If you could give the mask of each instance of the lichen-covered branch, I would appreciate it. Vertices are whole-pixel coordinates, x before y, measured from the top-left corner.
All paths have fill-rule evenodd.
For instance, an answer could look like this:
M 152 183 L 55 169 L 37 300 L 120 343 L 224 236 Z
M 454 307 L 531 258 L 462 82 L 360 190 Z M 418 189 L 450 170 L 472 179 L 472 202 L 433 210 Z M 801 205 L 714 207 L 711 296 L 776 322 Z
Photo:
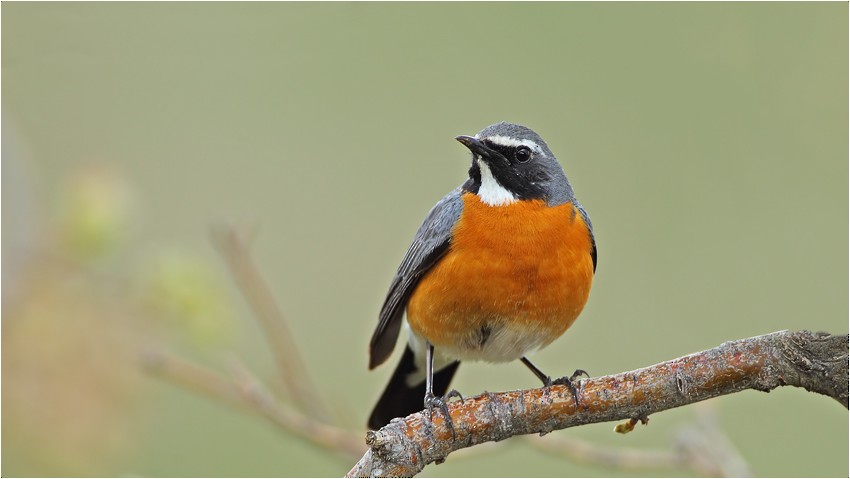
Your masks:
M 514 436 L 534 433 L 545 434 L 552 431 L 585 424 L 646 417 L 657 412 L 748 389 L 767 392 L 779 386 L 791 385 L 832 397 L 848 408 L 848 335 L 783 331 L 725 343 L 718 347 L 633 371 L 579 381 L 578 407 L 572 393 L 566 386 L 485 394 L 448 405 L 454 428 L 454 436 L 439 410 L 432 414 L 421 412 L 392 422 L 380 430 L 367 432 L 366 441 L 370 448 L 347 476 L 414 476 L 431 462 L 441 462 L 453 451 L 486 442 L 503 440 Z

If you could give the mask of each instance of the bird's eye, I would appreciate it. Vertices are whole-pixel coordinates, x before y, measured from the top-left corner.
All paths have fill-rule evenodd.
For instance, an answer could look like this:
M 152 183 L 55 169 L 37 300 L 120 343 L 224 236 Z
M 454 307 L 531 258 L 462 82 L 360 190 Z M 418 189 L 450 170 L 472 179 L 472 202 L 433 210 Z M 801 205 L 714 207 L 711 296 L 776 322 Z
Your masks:
M 521 146 L 516 149 L 515 153 L 515 157 L 518 162 L 523 163 L 527 162 L 531 158 L 532 154 L 531 149 L 525 146 Z

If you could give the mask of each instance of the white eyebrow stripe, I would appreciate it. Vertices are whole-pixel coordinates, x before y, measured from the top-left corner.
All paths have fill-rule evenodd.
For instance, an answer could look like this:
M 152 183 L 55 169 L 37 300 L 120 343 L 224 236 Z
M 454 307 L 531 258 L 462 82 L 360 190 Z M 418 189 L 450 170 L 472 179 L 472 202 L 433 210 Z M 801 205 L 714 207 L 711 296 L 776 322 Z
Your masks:
M 542 151 L 538 144 L 530 140 L 525 139 L 521 140 L 505 136 L 498 135 L 487 137 L 483 139 L 502 146 L 512 147 L 527 146 L 533 150 L 538 152 Z

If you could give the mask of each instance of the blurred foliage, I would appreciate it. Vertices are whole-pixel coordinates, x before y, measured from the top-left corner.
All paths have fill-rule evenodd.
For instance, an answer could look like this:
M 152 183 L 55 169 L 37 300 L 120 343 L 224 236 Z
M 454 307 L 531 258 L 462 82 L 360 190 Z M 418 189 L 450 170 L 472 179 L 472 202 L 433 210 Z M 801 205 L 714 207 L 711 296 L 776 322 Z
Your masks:
M 3 475 L 273 476 L 342 474 L 351 464 L 246 415 L 138 374 L 137 349 L 164 343 L 213 363 L 236 353 L 264 379 L 275 374 L 260 331 L 218 270 L 206 233 L 210 223 L 227 217 L 259 223 L 254 256 L 278 295 L 316 383 L 353 428 L 360 427 L 392 369 L 366 370 L 366 346 L 389 280 L 427 209 L 464 179 L 469 155 L 452 139 L 505 119 L 537 129 L 557 154 L 595 225 L 600 262 L 589 304 L 569 333 L 533 358 L 543 370 L 569 372 L 581 367 L 595 376 L 640 367 L 735 339 L 788 328 L 847 332 L 848 304 L 848 7 L 846 3 L 213 3 L 2 3 L 3 171 Z M 751 392 L 714 400 L 724 428 L 758 476 L 847 476 L 848 412 L 835 403 L 795 389 L 765 394 Z M 497 453 L 449 461 L 426 471 L 427 476 L 632 475 L 548 456 L 522 442 L 506 441 Z M 662 447 L 692 412 L 686 408 L 661 414 L 628 436 L 613 434 L 608 424 L 555 433 L 615 446 Z M 520 365 L 463 364 L 454 385 L 463 393 L 533 386 L 535 382 Z
M 4 303 L 3 320 L 3 435 L 4 475 L 85 476 L 111 475 L 125 457 L 137 448 L 142 425 L 137 414 L 140 405 L 145 403 L 148 393 L 141 387 L 140 372 L 136 366 L 135 351 L 139 344 L 139 325 L 133 312 L 118 297 L 107 298 L 96 284 L 81 279 L 62 265 L 43 263 L 28 271 L 23 293 L 11 305 Z
M 40 233 L 46 240 L 26 248 L 3 249 L 20 263 L 6 284 L 15 286 L 3 301 L 3 404 L 4 476 L 108 476 L 126 468 L 125 464 L 138 451 L 153 392 L 148 378 L 143 376 L 140 360 L 143 349 L 172 337 L 184 339 L 176 343 L 183 349 L 211 350 L 226 347 L 234 337 L 228 303 L 219 279 L 207 264 L 188 255 L 163 254 L 141 262 L 155 265 L 148 271 L 124 273 L 105 257 L 124 255 L 132 215 L 129 207 L 130 187 L 120 173 L 86 164 L 68 178 L 53 221 L 37 221 L 48 227 Z M 4 156 L 4 167 L 21 160 L 17 156 Z M 19 196 L 6 196 L 3 201 L 22 200 Z
M 84 169 L 71 178 L 63 197 L 67 199 L 57 221 L 35 221 L 49 228 L 35 233 L 45 239 L 36 245 L 4 249 L 4 261 L 7 254 L 14 256 L 19 264 L 12 277 L 4 275 L 4 289 L 12 285 L 13 289 L 3 300 L 3 437 L 4 475 L 110 475 L 138 448 L 138 439 L 144 427 L 138 412 L 150 395 L 143 383 L 136 356 L 146 334 L 146 328 L 128 297 L 125 280 L 89 269 L 90 263 L 78 260 L 94 261 L 119 247 L 119 233 L 128 217 L 125 209 L 126 187 L 119 176 L 95 169 Z M 20 157 L 3 155 L 3 168 L 20 161 Z M 19 195 L 6 195 L 4 187 L 4 202 L 23 200 Z
M 166 320 L 169 328 L 190 343 L 189 346 L 207 351 L 220 351 L 229 347 L 234 341 L 237 331 L 234 326 L 226 292 L 219 276 L 220 272 L 213 270 L 208 263 L 190 254 L 174 252 L 170 252 L 151 259 L 150 271 L 141 287 L 146 305 L 151 309 L 155 316 Z
M 90 166 L 76 173 L 70 179 L 70 191 L 63 195 L 60 205 L 62 218 L 60 219 L 63 247 L 67 253 L 78 259 L 91 260 L 106 254 L 118 246 L 126 233 L 124 224 L 131 213 L 131 201 L 127 187 L 116 173 L 102 167 Z

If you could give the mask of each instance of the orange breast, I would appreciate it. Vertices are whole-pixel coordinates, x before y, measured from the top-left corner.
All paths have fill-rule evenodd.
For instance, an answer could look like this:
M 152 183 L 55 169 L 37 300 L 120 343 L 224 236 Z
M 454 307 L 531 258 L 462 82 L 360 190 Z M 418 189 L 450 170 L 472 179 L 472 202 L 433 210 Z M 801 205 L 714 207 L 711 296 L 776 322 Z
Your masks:
M 450 251 L 420 280 L 407 305 L 408 322 L 413 332 L 433 343 L 436 350 L 455 358 L 506 361 L 517 359 L 531 350 L 544 346 L 558 337 L 574 322 L 587 301 L 593 277 L 590 235 L 583 218 L 571 203 L 549 208 L 543 201 L 521 201 L 504 206 L 492 207 L 482 203 L 476 194 L 463 193 L 463 213 L 454 228 Z

